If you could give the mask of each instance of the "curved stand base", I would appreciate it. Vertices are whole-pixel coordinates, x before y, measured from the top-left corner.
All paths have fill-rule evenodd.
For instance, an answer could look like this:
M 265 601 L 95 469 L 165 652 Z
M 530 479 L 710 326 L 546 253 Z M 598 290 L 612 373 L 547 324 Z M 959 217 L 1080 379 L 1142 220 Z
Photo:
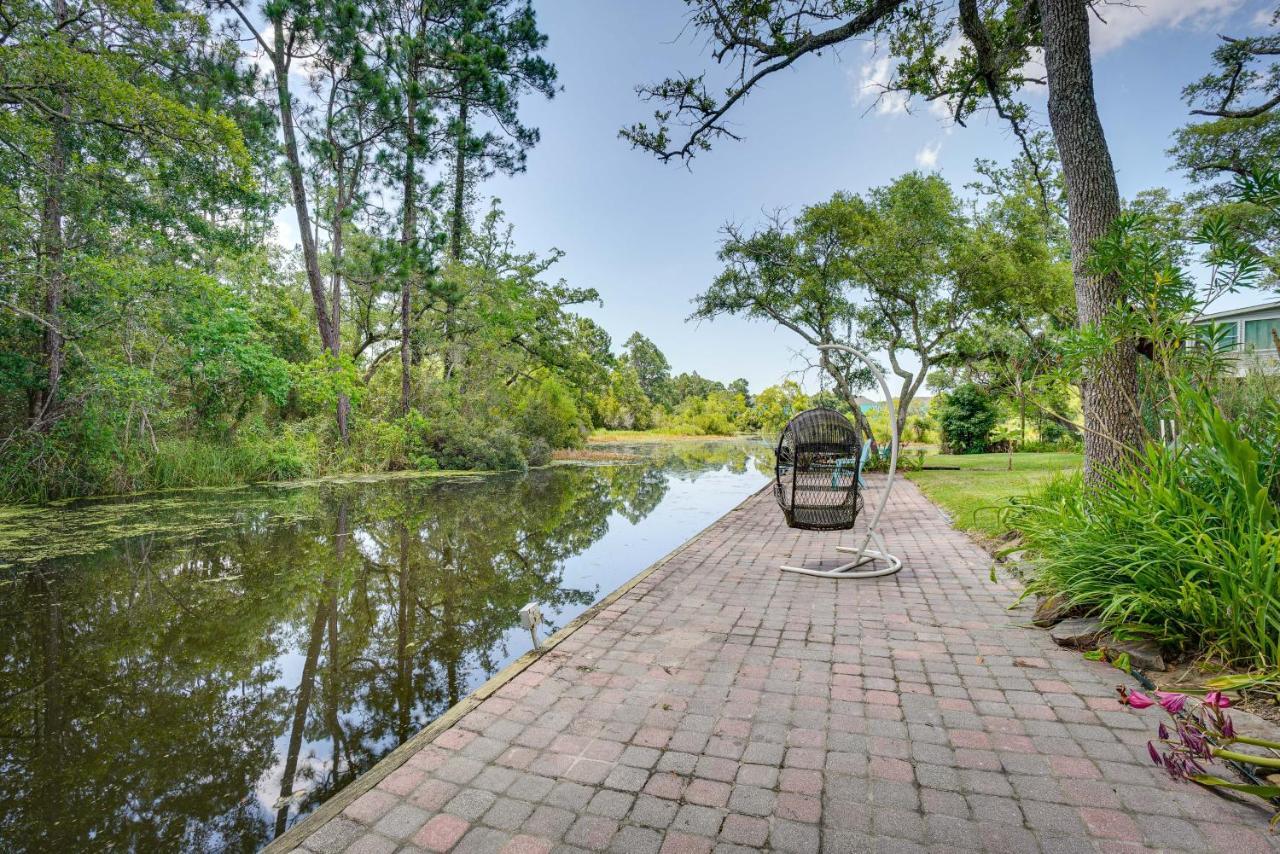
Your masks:
M 871 533 L 861 548 L 837 546 L 836 551 L 856 555 L 854 560 L 829 569 L 816 569 L 799 566 L 784 565 L 780 567 L 782 571 L 827 578 L 861 579 L 883 577 L 895 574 L 903 567 L 901 559 L 887 552 L 884 545 L 877 533 Z M 882 560 L 885 565 L 879 568 L 858 570 L 858 568 Z M 876 549 L 868 548 L 872 541 L 880 548 Z

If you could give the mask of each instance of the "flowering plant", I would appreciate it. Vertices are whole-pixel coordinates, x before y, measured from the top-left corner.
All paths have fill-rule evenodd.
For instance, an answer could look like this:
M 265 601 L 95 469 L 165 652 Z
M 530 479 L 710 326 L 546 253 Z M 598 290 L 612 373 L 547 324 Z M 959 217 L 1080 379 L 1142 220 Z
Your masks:
M 1230 749 L 1234 745 L 1250 745 L 1280 752 L 1280 743 L 1239 734 L 1226 710 L 1232 705 L 1230 699 L 1219 691 L 1209 691 L 1196 708 L 1188 709 L 1189 697 L 1181 693 L 1154 691 L 1155 698 L 1117 685 L 1121 704 L 1137 709 L 1158 705 L 1170 716 L 1173 730 L 1163 720 L 1158 726 L 1157 739 L 1148 741 L 1148 751 L 1154 763 L 1164 768 L 1173 778 L 1252 795 L 1267 801 L 1274 807 L 1280 797 L 1280 786 L 1234 783 L 1209 773 L 1205 766 L 1215 759 L 1280 773 L 1280 757 L 1249 754 Z M 1273 827 L 1280 821 L 1280 810 L 1270 820 Z

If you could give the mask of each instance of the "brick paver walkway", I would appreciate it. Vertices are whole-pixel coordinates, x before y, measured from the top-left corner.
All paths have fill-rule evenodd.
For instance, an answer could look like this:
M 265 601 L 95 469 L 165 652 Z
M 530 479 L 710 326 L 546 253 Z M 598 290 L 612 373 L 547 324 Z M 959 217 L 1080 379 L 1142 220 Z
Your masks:
M 547 851 L 694 852 L 766 849 L 803 852 L 966 850 L 1015 851 L 1217 850 L 1238 853 L 1278 849 L 1261 811 L 1170 780 L 1151 764 L 1144 745 L 1159 715 L 1120 708 L 1113 693 L 1120 673 L 1055 647 L 1044 632 L 1026 627 L 1027 613 L 1006 611 L 1015 588 L 989 580 L 989 557 L 948 524 L 912 484 L 897 488 L 884 524 L 886 539 L 906 568 L 892 579 L 836 581 L 779 573 L 782 560 L 820 561 L 850 537 L 788 530 L 768 493 L 759 494 L 685 546 L 679 554 L 578 630 L 305 840 L 311 851 Z

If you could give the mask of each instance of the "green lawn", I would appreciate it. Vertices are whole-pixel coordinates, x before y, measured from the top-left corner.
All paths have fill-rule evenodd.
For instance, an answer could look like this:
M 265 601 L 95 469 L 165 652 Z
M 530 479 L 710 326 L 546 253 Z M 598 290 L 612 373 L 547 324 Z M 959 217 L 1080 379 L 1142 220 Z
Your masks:
M 956 527 L 990 537 L 996 537 L 1006 532 L 996 511 L 1008 497 L 1027 493 L 1055 473 L 1075 470 L 1081 466 L 1081 455 L 1076 453 L 1029 453 L 1013 455 L 1013 471 L 1008 471 L 1008 456 L 1004 454 L 948 455 L 927 455 L 923 461 L 926 466 L 960 466 L 960 471 L 913 471 L 906 474 L 931 500 L 944 508 L 951 516 Z

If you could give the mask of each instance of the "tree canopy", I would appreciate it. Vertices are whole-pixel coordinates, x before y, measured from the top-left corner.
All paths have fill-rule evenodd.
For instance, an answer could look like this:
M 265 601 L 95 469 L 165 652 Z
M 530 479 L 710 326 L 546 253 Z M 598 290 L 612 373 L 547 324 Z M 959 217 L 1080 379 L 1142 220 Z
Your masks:
M 939 176 L 911 173 L 862 195 L 839 192 L 827 201 L 804 208 L 792 223 L 778 217 L 750 235 L 736 226 L 727 226 L 720 254 L 725 269 L 696 301 L 695 317 L 709 319 L 730 313 L 770 321 L 789 329 L 811 345 L 850 342 L 867 351 L 884 352 L 890 372 L 900 380 L 895 418 L 902 431 L 911 405 L 933 366 L 957 357 L 962 331 L 985 318 L 995 317 L 1017 302 L 1030 323 L 1042 323 L 1021 295 L 1061 287 L 1067 276 L 1064 264 L 1042 240 L 1038 215 L 1025 220 L 1009 214 L 1010 199 L 1002 198 L 972 211 Z M 852 411 L 859 411 L 852 396 L 871 384 L 863 365 L 842 353 L 824 357 L 824 365 Z M 902 357 L 912 354 L 914 365 Z
M 960 126 L 985 105 L 1010 125 L 1047 207 L 1052 190 L 1028 107 L 1016 99 L 1022 88 L 1032 84 L 1048 86 L 1048 114 L 1066 191 L 1078 323 L 1100 324 L 1121 292 L 1116 278 L 1095 273 L 1088 263 L 1092 245 L 1107 234 L 1120 212 L 1120 196 L 1094 95 L 1089 26 L 1091 4 L 1077 0 L 1004 0 L 988 3 L 960 0 L 955 6 L 918 0 L 767 0 L 761 3 L 726 0 L 687 0 L 690 30 L 709 41 L 712 60 L 724 70 L 723 95 L 704 72 L 680 74 L 637 88 L 642 98 L 659 103 L 651 122 L 639 122 L 621 130 L 621 137 L 665 160 L 689 160 L 721 139 L 739 139 L 727 116 L 756 89 L 803 58 L 835 49 L 854 39 L 871 38 L 898 60 L 885 90 L 942 103 Z M 1108 356 L 1094 363 L 1084 387 L 1084 413 L 1090 429 L 1086 438 L 1086 473 L 1092 480 L 1101 469 L 1120 463 L 1139 443 L 1141 431 L 1131 403 L 1137 396 L 1136 341 L 1117 340 Z M 1031 61 L 1043 56 L 1043 74 Z

